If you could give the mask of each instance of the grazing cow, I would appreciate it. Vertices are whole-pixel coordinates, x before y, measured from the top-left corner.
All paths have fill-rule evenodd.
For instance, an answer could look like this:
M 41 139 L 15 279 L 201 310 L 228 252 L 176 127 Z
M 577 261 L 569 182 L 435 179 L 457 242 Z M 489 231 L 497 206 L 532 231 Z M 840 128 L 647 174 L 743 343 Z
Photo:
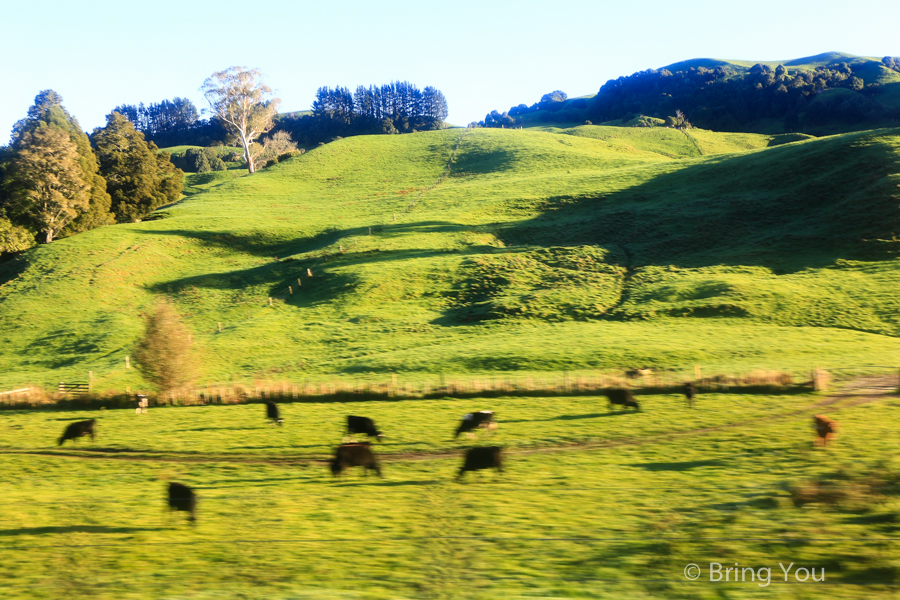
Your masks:
M 501 452 L 502 448 L 498 446 L 488 446 L 486 447 L 477 447 L 468 449 L 465 456 L 465 460 L 456 479 L 460 480 L 464 473 L 468 471 L 473 471 L 490 468 L 496 468 L 498 472 L 503 473 Z
M 196 521 L 196 496 L 193 490 L 189 487 L 178 483 L 170 482 L 168 489 L 168 504 L 170 511 L 185 511 L 190 513 L 188 519 L 194 525 Z
M 497 429 L 497 424 L 493 422 L 494 412 L 492 411 L 483 410 L 473 413 L 469 413 L 464 416 L 453 438 L 456 439 L 460 433 L 466 433 L 467 437 L 475 435 L 470 432 L 480 427 L 490 432 Z
M 685 382 L 684 386 L 683 391 L 686 397 L 689 407 L 693 408 L 693 401 L 695 396 L 698 392 L 691 382 Z
M 630 407 L 636 410 L 640 410 L 638 403 L 634 399 L 631 390 L 627 389 L 610 389 L 605 392 L 609 402 L 609 406 L 610 410 L 614 405 L 621 405 L 625 407 Z
M 374 437 L 380 442 L 384 436 L 376 427 L 373 420 L 367 417 L 353 416 L 347 416 L 347 431 L 349 436 L 356 434 L 365 434 L 371 438 Z
M 67 439 L 76 440 L 80 437 L 87 435 L 91 436 L 92 442 L 95 438 L 95 429 L 96 419 L 91 419 L 89 420 L 74 422 L 68 425 L 63 434 L 58 441 L 58 445 L 62 445 Z
M 814 427 L 816 431 L 816 438 L 814 441 L 815 445 L 820 445 L 825 448 L 829 439 L 833 439 L 839 428 L 840 424 L 837 422 L 823 415 L 814 415 Z
M 331 464 L 331 469 L 334 476 L 340 475 L 342 471 L 350 467 L 360 466 L 364 467 L 365 477 L 370 469 L 374 470 L 379 477 L 382 477 L 380 467 L 371 450 L 370 443 L 366 442 L 364 443 L 342 444 L 336 448 L 335 456 Z
M 278 424 L 280 427 L 283 423 L 283 419 L 280 416 L 279 410 L 277 406 L 274 402 L 268 401 L 270 402 L 266 402 L 266 411 L 267 417 L 270 425 Z

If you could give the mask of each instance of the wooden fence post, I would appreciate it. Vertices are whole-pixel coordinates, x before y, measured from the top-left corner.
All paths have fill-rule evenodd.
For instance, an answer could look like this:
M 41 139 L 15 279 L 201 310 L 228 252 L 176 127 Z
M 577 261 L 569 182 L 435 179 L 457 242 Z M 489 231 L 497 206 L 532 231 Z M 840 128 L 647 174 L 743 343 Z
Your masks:
M 217 323 L 218 332 L 220 332 L 220 334 L 223 330 L 222 323 L 220 322 Z
M 311 277 L 313 276 L 312 272 L 310 268 L 307 268 L 307 273 L 309 277 Z
M 129 356 L 126 356 L 125 359 L 126 369 L 130 369 L 130 360 Z
M 293 294 L 292 286 L 289 285 L 288 287 L 290 295 L 294 295 Z
M 270 306 L 274 305 L 273 304 L 273 302 L 272 297 L 269 297 L 268 300 Z
M 297 279 L 298 289 L 301 285 L 301 281 L 300 278 Z

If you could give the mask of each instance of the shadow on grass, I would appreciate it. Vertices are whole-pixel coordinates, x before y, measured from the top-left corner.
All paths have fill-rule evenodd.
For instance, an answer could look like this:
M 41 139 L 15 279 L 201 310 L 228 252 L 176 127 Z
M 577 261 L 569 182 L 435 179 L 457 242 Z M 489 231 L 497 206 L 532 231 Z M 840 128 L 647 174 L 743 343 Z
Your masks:
M 248 431 L 261 429 L 261 427 L 248 426 L 244 427 L 206 427 L 186 429 L 172 430 L 173 433 L 182 432 L 207 431 L 221 430 L 238 431 Z
M 259 479 L 244 478 L 242 479 L 230 479 L 220 485 L 196 486 L 195 489 L 200 491 L 205 490 L 243 490 L 247 497 L 254 497 L 259 495 L 251 490 L 232 484 L 249 483 L 253 484 L 254 489 L 257 487 L 264 487 L 279 486 L 279 482 L 289 481 L 290 482 L 305 480 L 307 478 L 293 477 L 269 477 L 271 478 Z
M 24 528 L 4 530 L 0 530 L 0 536 L 37 535 L 68 533 L 95 533 L 99 534 L 120 533 L 130 533 L 154 531 L 161 531 L 165 528 L 151 527 L 119 527 L 97 526 L 61 526 L 59 527 L 47 526 L 45 527 Z
M 717 265 L 766 267 L 779 274 L 831 266 L 840 258 L 863 260 L 887 260 L 893 257 L 889 247 L 876 241 L 892 239 L 892 229 L 900 216 L 889 176 L 898 163 L 890 147 L 874 139 L 885 132 L 860 132 L 850 139 L 843 137 L 819 140 L 800 146 L 781 146 L 758 152 L 688 163 L 685 167 L 660 173 L 623 190 L 597 195 L 549 197 L 535 207 L 543 212 L 535 218 L 497 226 L 497 235 L 509 246 L 553 246 L 594 245 L 627 248 L 633 268 L 652 265 L 696 268 Z
M 364 480 L 356 482 L 344 482 L 336 483 L 335 487 L 357 487 L 361 486 L 386 487 L 413 486 L 428 485 L 440 483 L 440 480 L 423 480 L 401 481 L 382 481 L 375 478 L 367 482 Z
M 725 466 L 727 462 L 720 459 L 711 459 L 709 460 L 675 462 L 665 462 L 643 463 L 633 465 L 649 471 L 683 471 L 705 467 L 718 467 Z
M 340 242 L 347 248 L 351 247 L 351 238 L 368 237 L 370 225 L 341 229 L 332 227 L 309 237 L 298 238 L 285 236 L 279 237 L 268 232 L 236 233 L 228 231 L 217 231 L 174 229 L 156 229 L 138 230 L 142 234 L 160 236 L 174 236 L 197 240 L 208 246 L 228 249 L 256 256 L 287 259 L 298 254 L 322 252 Z M 392 238 L 412 234 L 437 233 L 448 233 L 467 230 L 472 227 L 447 221 L 419 221 L 410 223 L 373 224 L 370 230 L 380 238 Z
M 124 447 L 80 447 L 73 445 L 62 448 L 54 447 L 63 450 L 67 449 L 72 450 L 78 450 L 82 452 L 91 453 L 111 454 L 124 453 L 154 453 L 155 451 L 147 449 L 139 449 Z
M 601 418 L 627 414 L 625 411 L 616 411 L 618 412 L 593 413 L 578 415 L 563 415 L 542 419 L 531 419 L 509 420 L 505 419 L 501 421 L 498 419 L 498 424 L 506 423 L 510 424 L 515 423 L 544 422 L 581 420 L 586 419 Z

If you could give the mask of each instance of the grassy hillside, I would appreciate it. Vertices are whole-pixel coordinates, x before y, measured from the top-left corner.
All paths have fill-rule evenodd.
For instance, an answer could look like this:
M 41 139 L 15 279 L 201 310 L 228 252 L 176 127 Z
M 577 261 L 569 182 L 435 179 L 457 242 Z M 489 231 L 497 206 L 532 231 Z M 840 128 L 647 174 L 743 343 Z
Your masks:
M 158 220 L 103 228 L 43 246 L 0 266 L 0 387 L 84 379 L 93 370 L 97 389 L 143 385 L 137 372 L 123 368 L 142 331 L 141 315 L 158 295 L 170 296 L 187 319 L 205 359 L 204 380 L 298 379 L 391 372 L 403 374 L 636 367 L 681 368 L 700 363 L 725 368 L 836 366 L 854 364 L 896 364 L 900 359 L 900 285 L 900 139 L 893 129 L 790 142 L 778 136 L 583 126 L 567 130 L 452 130 L 401 136 L 356 137 L 337 141 L 249 176 L 223 182 L 160 212 Z

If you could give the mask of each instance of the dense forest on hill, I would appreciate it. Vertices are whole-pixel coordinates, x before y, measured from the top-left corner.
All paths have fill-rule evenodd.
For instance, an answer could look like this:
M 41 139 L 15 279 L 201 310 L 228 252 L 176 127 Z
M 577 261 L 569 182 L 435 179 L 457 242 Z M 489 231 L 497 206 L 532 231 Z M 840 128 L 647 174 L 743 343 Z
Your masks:
M 865 129 L 888 125 L 900 121 L 900 58 L 886 57 L 879 63 L 872 60 L 835 55 L 835 59 L 823 65 L 812 66 L 796 61 L 774 65 L 758 63 L 749 68 L 733 63 L 711 60 L 688 61 L 660 69 L 650 69 L 608 81 L 593 98 L 566 101 L 565 95 L 545 99 L 529 107 L 521 104 L 504 113 L 490 112 L 479 125 L 486 127 L 509 127 L 531 122 L 567 122 L 571 123 L 625 121 L 644 115 L 673 122 L 677 111 L 681 111 L 690 123 L 701 128 L 719 131 L 752 131 L 779 132 L 810 131 L 821 133 Z

